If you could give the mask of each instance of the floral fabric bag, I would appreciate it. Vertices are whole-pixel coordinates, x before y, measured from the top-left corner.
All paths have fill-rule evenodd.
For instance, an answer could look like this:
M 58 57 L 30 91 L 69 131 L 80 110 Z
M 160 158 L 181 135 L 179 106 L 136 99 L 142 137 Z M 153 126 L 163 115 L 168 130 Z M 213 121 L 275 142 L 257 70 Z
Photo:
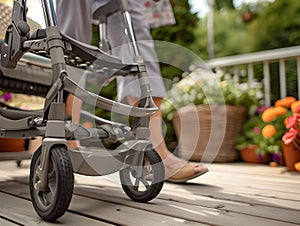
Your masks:
M 8 26 L 11 22 L 11 20 L 12 8 L 5 4 L 0 1 L 0 39 L 4 39 L 5 33 Z
M 151 28 L 155 28 L 170 25 L 172 25 L 176 23 L 172 7 L 170 0 L 159 0 L 161 1 L 146 0 L 144 4 L 145 5 L 146 17 L 149 24 Z

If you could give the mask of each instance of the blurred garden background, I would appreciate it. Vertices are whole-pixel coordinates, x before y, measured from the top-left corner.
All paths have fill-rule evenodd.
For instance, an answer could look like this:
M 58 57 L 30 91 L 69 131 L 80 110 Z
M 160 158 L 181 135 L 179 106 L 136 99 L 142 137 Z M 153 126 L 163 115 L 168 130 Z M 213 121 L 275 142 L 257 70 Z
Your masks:
M 209 59 L 208 21 L 208 2 L 213 2 L 214 22 L 213 38 L 214 46 L 214 56 L 215 58 L 247 53 L 300 45 L 300 37 L 299 33 L 300 27 L 300 2 L 297 0 L 268 0 L 246 1 L 224 0 L 200 0 L 206 7 L 201 11 L 196 11 L 190 1 L 186 0 L 171 0 L 176 20 L 176 24 L 159 28 L 152 29 L 152 33 L 154 40 L 160 40 L 175 43 L 188 49 L 197 55 L 205 61 Z M 176 67 L 162 64 L 162 73 L 165 78 L 172 81 L 178 81 L 182 78 L 183 72 Z M 290 70 L 287 64 L 288 80 L 291 81 L 287 90 L 294 91 L 291 95 L 296 95 L 296 90 L 293 83 L 295 80 L 296 73 Z M 104 95 L 115 96 L 114 84 L 111 84 L 107 89 L 103 90 Z M 95 26 L 95 36 L 94 44 L 98 45 L 97 34 L 97 26 Z M 277 65 L 272 65 L 271 70 L 275 73 L 279 70 Z M 274 92 L 273 97 L 273 101 L 279 98 Z M 291 62 L 290 68 L 296 63 Z M 240 3 L 237 6 L 236 2 Z

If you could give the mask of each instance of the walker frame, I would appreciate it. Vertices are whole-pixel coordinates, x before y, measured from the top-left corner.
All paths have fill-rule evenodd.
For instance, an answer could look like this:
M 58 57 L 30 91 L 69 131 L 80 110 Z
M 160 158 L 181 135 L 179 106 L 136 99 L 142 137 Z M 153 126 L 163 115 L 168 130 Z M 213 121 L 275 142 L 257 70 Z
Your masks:
M 128 43 L 133 51 L 133 64 L 123 64 L 122 60 L 108 53 L 105 32 L 100 34 L 102 45 L 98 48 L 80 42 L 61 33 L 57 26 L 53 0 L 41 0 L 46 25 L 46 29 L 40 29 L 29 35 L 30 29 L 27 23 L 27 0 L 14 0 L 12 20 L 6 31 L 5 39 L 1 43 L 1 69 L 3 73 L 0 78 L 9 81 L 6 83 L 0 82 L 0 89 L 21 93 L 45 96 L 46 100 L 42 111 L 28 111 L 12 108 L 1 103 L 0 114 L 0 137 L 13 138 L 32 138 L 43 136 L 42 144 L 34 154 L 31 163 L 29 183 L 32 202 L 37 214 L 45 220 L 54 221 L 64 214 L 70 204 L 74 185 L 74 173 L 92 176 L 107 175 L 119 171 L 123 190 L 132 200 L 140 202 L 148 202 L 157 196 L 162 189 L 164 178 L 164 168 L 160 157 L 154 150 L 149 140 L 150 134 L 149 126 L 150 116 L 158 110 L 152 99 L 150 86 L 145 65 L 139 51 L 127 6 L 127 0 L 112 0 L 95 12 L 94 16 L 99 18 L 101 30 L 106 29 L 106 17 L 117 11 L 121 12 L 125 22 L 129 40 Z M 134 107 L 108 99 L 88 91 L 81 87 L 71 79 L 69 67 L 81 67 L 84 65 L 86 70 L 92 65 L 94 71 L 114 71 L 105 77 L 107 81 L 115 76 L 138 76 L 142 95 L 139 106 Z M 116 113 L 132 116 L 136 118 L 134 125 L 127 125 L 106 120 L 86 112 L 82 112 L 82 116 L 97 123 L 97 127 L 88 129 L 80 125 L 76 125 L 69 120 L 65 119 L 65 102 L 63 96 L 64 91 L 73 94 L 84 102 Z M 14 77 L 14 71 L 25 52 L 34 57 L 50 58 L 51 72 L 49 76 L 52 83 L 48 86 L 36 85 L 39 78 L 31 76 L 29 81 Z M 122 141 L 121 145 L 114 150 L 108 150 L 102 147 L 88 147 L 78 150 L 68 150 L 67 141 L 74 139 L 89 142 L 103 140 L 111 142 Z M 23 86 L 16 86 L 20 81 Z M 34 89 L 39 86 L 44 89 Z M 144 190 L 139 190 L 141 186 Z

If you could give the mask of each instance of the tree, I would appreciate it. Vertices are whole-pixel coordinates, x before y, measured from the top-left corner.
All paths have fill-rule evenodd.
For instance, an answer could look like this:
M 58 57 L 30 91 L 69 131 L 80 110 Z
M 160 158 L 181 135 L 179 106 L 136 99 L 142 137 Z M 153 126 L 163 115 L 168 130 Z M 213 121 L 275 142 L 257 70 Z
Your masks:
M 172 43 L 177 44 L 186 48 L 191 49 L 195 46 L 193 44 L 197 41 L 197 37 L 195 33 L 196 28 L 198 27 L 199 19 L 196 13 L 191 13 L 191 7 L 188 2 L 188 0 L 171 0 L 176 21 L 176 25 L 167 26 L 158 28 L 154 28 L 151 32 L 154 40 L 160 40 Z M 161 68 L 163 76 L 171 80 L 175 77 L 181 78 L 182 70 L 180 70 L 180 62 L 187 60 L 180 58 L 185 56 L 175 55 L 177 56 L 173 56 L 174 63 L 175 67 L 171 65 L 161 64 Z
M 277 0 L 270 4 L 259 14 L 257 18 L 251 26 L 249 32 L 249 40 L 248 44 L 250 51 L 261 51 L 271 49 L 300 45 L 300 7 L 299 0 Z M 296 71 L 297 65 L 296 61 L 291 60 L 286 62 L 287 86 L 288 95 L 297 96 L 297 75 Z M 270 67 L 272 77 L 273 87 L 279 87 L 280 82 L 279 79 L 279 67 L 278 63 L 273 63 Z M 279 93 L 278 89 L 273 89 L 272 94 L 273 100 L 279 99 Z
M 250 30 L 251 38 L 250 43 L 251 51 L 258 51 L 270 49 L 286 47 L 291 46 L 300 45 L 300 37 L 299 33 L 300 29 L 300 7 L 299 0 L 276 0 L 276 1 L 268 5 L 262 13 L 258 17 L 253 24 Z
M 188 47 L 192 43 L 195 41 L 196 37 L 194 33 L 194 30 L 198 25 L 199 18 L 198 18 L 196 13 L 191 13 L 191 8 L 187 0 L 171 0 L 171 2 L 176 20 L 176 24 L 174 25 L 164 27 L 156 28 L 152 30 L 152 35 L 155 40 L 162 40 L 174 43 Z
M 241 18 L 241 12 L 237 10 L 231 10 L 233 9 L 224 11 L 220 12 L 218 10 L 215 14 L 215 53 L 216 57 L 222 57 L 230 55 L 240 54 L 246 52 L 246 47 L 245 43 L 247 39 L 247 28 L 248 24 L 244 23 Z

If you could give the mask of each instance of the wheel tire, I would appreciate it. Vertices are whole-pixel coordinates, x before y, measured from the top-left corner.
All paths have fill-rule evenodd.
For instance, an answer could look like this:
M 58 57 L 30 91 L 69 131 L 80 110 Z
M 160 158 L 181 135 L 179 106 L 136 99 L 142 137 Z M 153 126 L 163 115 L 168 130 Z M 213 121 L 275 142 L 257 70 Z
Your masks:
M 39 148 L 34 154 L 31 162 L 30 171 L 30 178 L 29 182 L 31 199 L 35 210 L 40 217 L 47 221 L 53 221 L 57 219 L 63 215 L 66 211 L 71 201 L 72 196 L 73 192 L 74 182 L 74 178 L 72 166 L 70 158 L 67 150 L 65 146 L 56 146 L 51 148 L 50 153 L 48 174 L 47 178 L 48 182 L 48 190 L 45 192 L 39 192 L 38 187 L 40 180 L 37 170 L 40 165 L 41 159 L 42 148 Z
M 161 158 L 152 148 L 145 151 L 145 154 L 143 164 L 143 174 L 141 178 L 137 178 L 134 176 L 136 172 L 136 166 L 129 166 L 125 168 L 120 171 L 120 178 L 122 185 L 122 187 L 127 196 L 131 198 L 133 201 L 140 202 L 147 202 L 151 200 L 157 196 L 160 192 L 163 186 L 164 180 L 164 167 Z

